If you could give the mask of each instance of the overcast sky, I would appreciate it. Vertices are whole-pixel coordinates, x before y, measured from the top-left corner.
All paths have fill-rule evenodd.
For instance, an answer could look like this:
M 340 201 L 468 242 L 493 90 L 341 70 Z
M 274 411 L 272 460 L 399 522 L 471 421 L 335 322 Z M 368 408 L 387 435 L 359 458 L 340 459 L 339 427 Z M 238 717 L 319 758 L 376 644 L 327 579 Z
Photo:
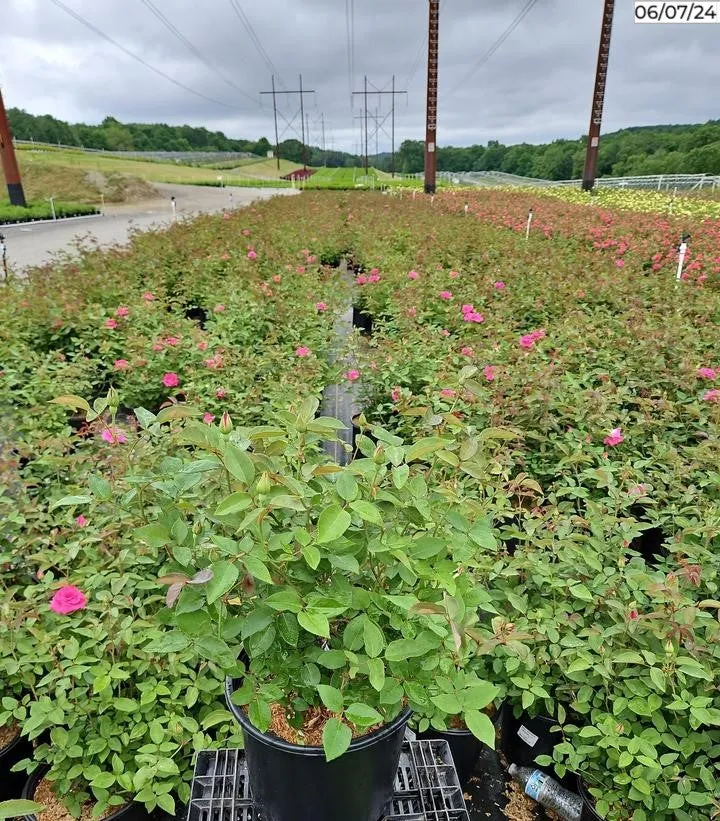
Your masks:
M 132 59 L 49 0 L 0 0 L 4 13 L 0 30 L 0 74 L 7 105 L 68 120 L 97 123 L 110 114 L 123 121 L 187 123 L 224 131 L 231 137 L 273 137 L 272 106 L 258 91 L 269 89 L 273 66 L 279 75 L 278 88 L 297 89 L 300 71 L 306 88 L 317 90 L 307 100 L 312 144 L 320 144 L 320 114 L 325 115 L 327 147 L 358 151 L 361 99 L 351 111 L 349 89 L 361 90 L 365 73 L 372 88 L 389 89 L 393 73 L 399 88 L 410 92 L 397 102 L 397 141 L 424 138 L 427 0 L 354 0 L 354 75 L 349 78 L 346 0 L 62 0 L 63 4 L 148 63 L 211 101 L 187 92 Z M 539 0 L 506 41 L 463 85 L 459 84 L 525 6 L 528 0 L 444 0 L 441 12 L 438 144 L 467 145 L 497 139 L 507 144 L 578 137 L 587 130 L 603 0 Z M 633 0 L 617 0 L 604 117 L 604 131 L 635 125 L 703 121 L 720 117 L 720 25 L 640 25 L 633 22 Z M 194 54 L 155 17 L 148 6 L 153 4 L 200 55 Z M 245 13 L 267 58 L 263 57 L 243 25 L 235 7 Z M 298 108 L 297 96 L 281 101 L 281 114 L 290 121 Z M 389 111 L 389 96 L 369 98 L 371 112 L 377 103 L 381 120 Z M 281 139 L 300 135 L 286 124 L 281 117 Z M 379 150 L 389 149 L 390 138 L 380 131 Z

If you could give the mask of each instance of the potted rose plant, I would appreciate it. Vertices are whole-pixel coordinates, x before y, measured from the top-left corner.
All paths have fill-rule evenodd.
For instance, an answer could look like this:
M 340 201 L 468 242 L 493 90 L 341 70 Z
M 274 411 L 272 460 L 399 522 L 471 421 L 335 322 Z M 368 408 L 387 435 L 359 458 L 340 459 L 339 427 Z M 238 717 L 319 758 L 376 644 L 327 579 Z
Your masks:
M 492 746 L 496 731 L 484 711 L 497 689 L 461 670 L 469 631 L 477 620 L 472 569 L 477 546 L 452 511 L 466 507 L 469 516 L 478 514 L 461 481 L 432 473 L 436 464 L 470 464 L 474 449 L 460 447 L 473 434 L 458 423 L 441 436 L 423 438 L 409 445 L 376 427 L 377 446 L 362 435 L 357 442 L 363 456 L 344 468 L 329 462 L 320 445 L 343 426 L 336 419 L 315 418 L 318 402 L 311 398 L 293 411 L 281 413 L 274 424 L 236 430 L 226 415 L 218 426 L 185 421 L 171 431 L 141 412 L 148 448 L 159 439 L 170 456 L 137 479 L 138 491 L 130 503 L 140 502 L 148 523 L 135 537 L 171 553 L 162 575 L 175 626 L 168 639 L 180 643 L 200 628 L 207 634 L 207 651 L 230 675 L 229 702 L 244 732 L 251 788 L 261 813 L 274 821 L 341 818 L 362 821 L 378 818 L 390 797 L 406 723 L 412 709 L 436 719 L 457 714 L 480 739 Z M 201 484 L 183 479 L 203 474 Z M 433 690 L 439 680 L 447 692 Z M 429 706 L 424 696 L 433 691 Z

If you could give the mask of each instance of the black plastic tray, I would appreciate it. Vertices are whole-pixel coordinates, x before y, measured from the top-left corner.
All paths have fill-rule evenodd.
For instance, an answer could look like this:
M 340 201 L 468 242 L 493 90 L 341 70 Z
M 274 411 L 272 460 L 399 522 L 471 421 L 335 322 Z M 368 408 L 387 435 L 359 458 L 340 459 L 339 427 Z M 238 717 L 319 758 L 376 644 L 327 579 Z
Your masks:
M 469 821 L 463 794 L 447 742 L 440 740 L 406 741 L 403 745 L 392 799 L 380 821 Z M 187 821 L 262 821 L 262 816 L 254 809 L 248 781 L 244 752 L 237 749 L 223 749 L 212 751 L 202 751 L 197 754 L 190 801 L 188 806 Z

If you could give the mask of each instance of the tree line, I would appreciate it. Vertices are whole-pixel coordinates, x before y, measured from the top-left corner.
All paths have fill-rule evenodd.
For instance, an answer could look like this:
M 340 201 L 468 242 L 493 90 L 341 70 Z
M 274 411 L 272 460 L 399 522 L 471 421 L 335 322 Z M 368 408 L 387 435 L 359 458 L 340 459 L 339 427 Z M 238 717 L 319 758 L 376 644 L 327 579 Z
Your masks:
M 256 141 L 228 138 L 223 132 L 212 132 L 202 127 L 172 126 L 165 124 L 122 123 L 110 116 L 99 125 L 71 124 L 47 115 L 36 116 L 12 107 L 8 112 L 12 133 L 19 139 L 115 151 L 178 151 L 247 152 L 265 157 L 272 146 L 265 136 Z M 626 176 L 681 173 L 720 174 L 720 119 L 703 124 L 633 127 L 606 134 L 601 139 L 598 170 L 599 176 Z M 495 171 L 552 180 L 581 178 L 585 155 L 586 137 L 575 140 L 562 139 L 539 145 L 524 143 L 507 146 L 497 141 L 465 147 L 437 147 L 438 170 L 450 172 L 473 171 Z M 290 139 L 281 143 L 280 154 L 285 159 L 314 166 L 346 167 L 363 165 L 362 157 L 339 151 L 322 151 L 319 147 L 305 146 L 298 140 Z M 406 140 L 401 145 L 395 157 L 395 169 L 402 173 L 420 173 L 424 164 L 424 143 L 419 140 Z M 383 170 L 391 170 L 391 156 L 386 153 L 370 159 L 370 164 Z
M 631 176 L 685 173 L 720 174 L 720 119 L 703 124 L 687 125 L 666 125 L 628 128 L 601 136 L 598 166 L 598 176 Z M 495 141 L 467 147 L 437 147 L 438 170 L 450 172 L 471 171 L 495 171 L 552 180 L 581 178 L 585 159 L 586 141 L 584 137 L 576 140 L 557 140 L 550 143 L 536 145 L 525 143 L 507 146 Z M 403 173 L 418 173 L 424 169 L 424 142 L 408 140 L 402 143 L 396 158 L 396 168 Z M 382 167 L 389 167 L 389 159 L 385 159 Z

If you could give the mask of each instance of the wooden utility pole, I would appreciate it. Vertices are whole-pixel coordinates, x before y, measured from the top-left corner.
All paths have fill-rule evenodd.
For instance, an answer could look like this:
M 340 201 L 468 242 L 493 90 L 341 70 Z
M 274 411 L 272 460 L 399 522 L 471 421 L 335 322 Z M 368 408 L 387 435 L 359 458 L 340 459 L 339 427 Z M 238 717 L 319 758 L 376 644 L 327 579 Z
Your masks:
M 272 77 L 272 92 L 259 92 L 262 94 L 270 93 L 272 95 L 274 115 L 275 143 L 275 152 L 277 165 L 277 169 L 280 170 L 280 153 L 278 129 L 277 108 L 276 92 L 274 74 Z
M 10 204 L 21 207 L 27 207 L 19 168 L 16 157 L 8 120 L 0 89 L 0 158 L 7 186 Z
M 614 0 L 604 0 L 604 9 L 592 105 L 591 116 L 586 148 L 586 156 L 583 174 L 582 189 L 588 191 L 593 189 L 597 175 L 598 155 L 604 103 L 614 10 Z
M 277 91 L 275 87 L 274 76 L 272 78 L 272 91 L 261 91 L 260 94 L 264 95 L 268 94 L 272 95 L 275 121 L 276 148 L 277 164 L 278 170 L 280 167 L 280 153 L 277 118 L 277 110 L 276 97 L 281 94 L 288 95 L 300 94 L 300 111 L 302 127 L 302 136 L 303 156 L 306 157 L 305 136 L 304 97 L 305 94 L 314 94 L 314 90 L 303 89 L 302 78 L 300 74 L 299 90 L 295 90 Z
M 424 189 L 426 194 L 434 194 L 436 189 L 437 157 L 436 147 L 437 133 L 437 104 L 438 82 L 439 46 L 439 12 L 440 0 L 429 0 L 428 68 L 427 73 L 426 139 L 425 144 L 425 180 Z

